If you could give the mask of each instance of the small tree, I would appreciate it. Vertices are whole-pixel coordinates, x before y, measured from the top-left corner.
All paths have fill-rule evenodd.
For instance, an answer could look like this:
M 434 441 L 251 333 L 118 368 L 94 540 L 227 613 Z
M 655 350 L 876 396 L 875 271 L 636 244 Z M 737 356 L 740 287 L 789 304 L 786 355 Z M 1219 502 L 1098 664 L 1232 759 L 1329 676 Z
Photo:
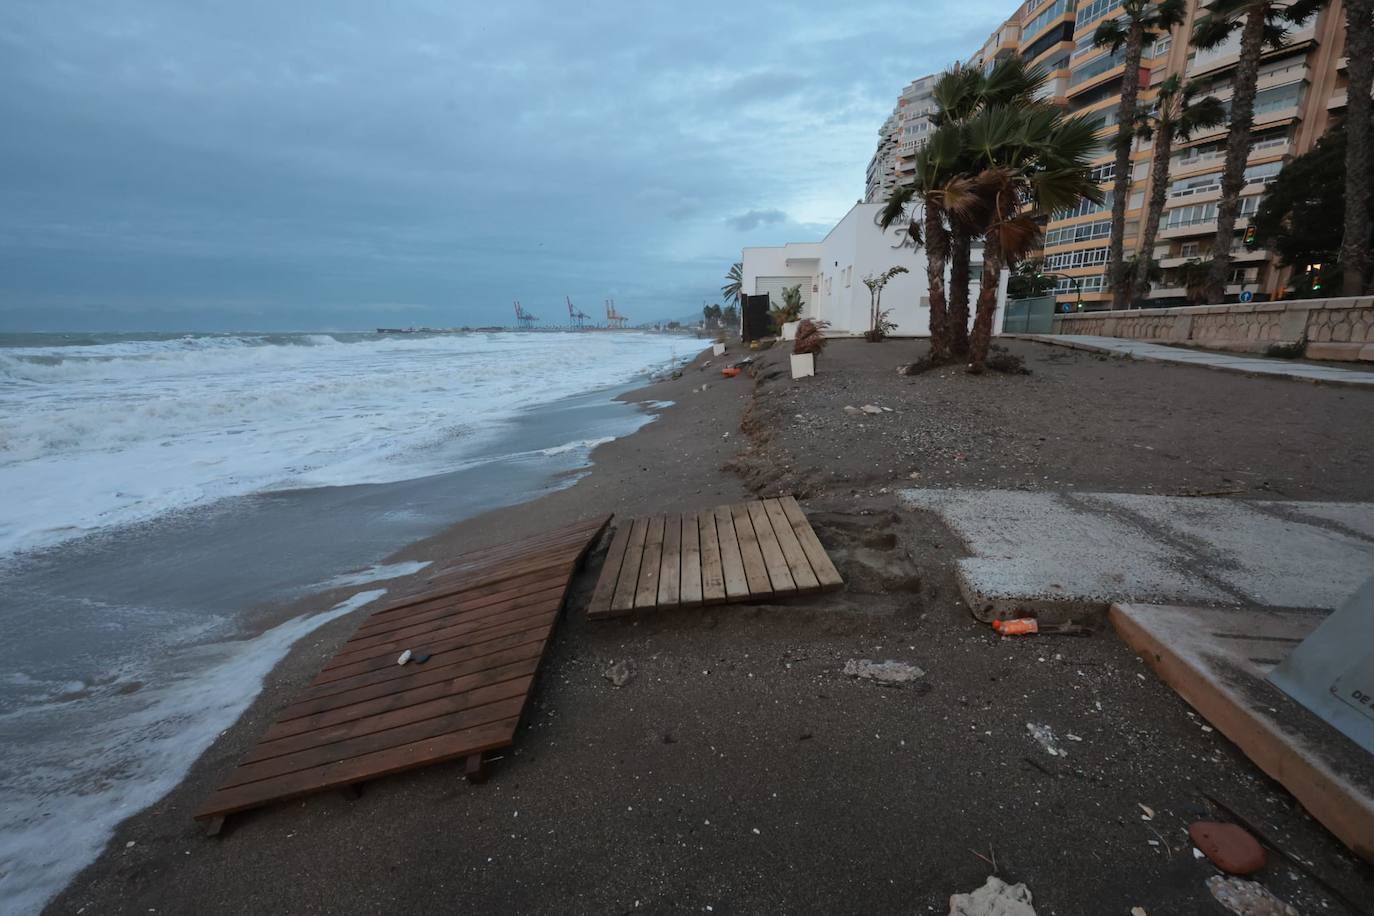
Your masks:
M 886 319 L 891 310 L 881 310 L 881 295 L 888 282 L 895 276 L 908 273 L 908 269 L 902 266 L 895 266 L 875 276 L 871 275 L 864 278 L 863 282 L 870 292 L 870 326 L 864 337 L 871 342 L 877 342 L 882 340 L 890 330 L 895 329 L 896 324 Z
M 725 306 L 721 314 L 721 319 L 726 328 L 737 327 L 739 322 L 739 312 L 737 307 L 733 304 Z
M 819 355 L 827 344 L 822 332 L 823 328 L 828 327 L 828 322 L 805 319 L 800 322 L 794 343 L 793 352 L 798 355 L 809 354 Z
M 770 309 L 770 317 L 781 334 L 783 324 L 799 320 L 803 307 L 800 283 L 784 289 L 781 294 L 783 303 Z

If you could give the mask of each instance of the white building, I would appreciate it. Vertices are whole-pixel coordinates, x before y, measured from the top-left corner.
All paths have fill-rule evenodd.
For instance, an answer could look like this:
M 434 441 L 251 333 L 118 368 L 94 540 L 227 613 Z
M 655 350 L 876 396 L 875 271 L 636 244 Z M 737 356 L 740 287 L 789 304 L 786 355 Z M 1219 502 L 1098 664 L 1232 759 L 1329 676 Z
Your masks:
M 746 247 L 742 253 L 742 293 L 754 295 L 768 293 L 774 305 L 780 304 L 782 289 L 800 284 L 805 317 L 830 322 L 829 335 L 861 335 L 869 329 L 870 295 L 862 280 L 899 265 L 909 270 L 891 279 L 883 291 L 881 306 L 892 311 L 888 319 L 897 325 L 894 336 L 924 336 L 929 334 L 929 306 L 925 251 L 899 245 L 906 226 L 882 230 L 875 221 L 884 206 L 874 203 L 857 203 L 820 242 L 789 243 L 778 247 Z M 980 252 L 975 249 L 970 296 L 971 309 L 978 294 L 981 269 Z M 999 330 L 1006 299 L 1007 272 L 1003 271 L 998 292 L 998 310 L 993 327 Z

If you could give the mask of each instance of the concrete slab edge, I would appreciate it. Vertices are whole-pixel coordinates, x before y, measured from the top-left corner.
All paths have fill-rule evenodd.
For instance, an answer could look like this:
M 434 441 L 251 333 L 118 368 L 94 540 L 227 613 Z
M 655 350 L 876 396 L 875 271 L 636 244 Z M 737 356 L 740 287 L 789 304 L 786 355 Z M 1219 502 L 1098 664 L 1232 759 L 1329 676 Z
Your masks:
M 1058 335 L 1002 334 L 1004 338 L 1024 340 L 1073 349 L 1102 353 L 1121 358 L 1158 362 L 1173 365 L 1183 365 L 1243 375 L 1254 378 L 1274 378 L 1320 385 L 1335 385 L 1359 389 L 1368 389 L 1374 386 L 1370 382 L 1334 377 L 1310 378 L 1278 372 L 1259 372 L 1241 367 L 1184 360 L 1167 359 L 1145 354 L 1122 352 L 1084 342 L 1072 341 Z M 1140 339 L 1141 343 L 1159 343 L 1159 341 Z M 1137 340 L 1133 338 L 1121 338 L 1125 340 Z
M 1210 676 L 1172 646 L 1164 644 L 1130 615 L 1131 605 L 1113 603 L 1107 616 L 1122 640 L 1148 663 L 1157 675 L 1234 744 L 1264 772 L 1284 786 L 1312 816 L 1363 859 L 1374 865 L 1374 798 L 1330 768 L 1315 749 L 1299 743 L 1267 716 L 1261 715 L 1236 689 Z

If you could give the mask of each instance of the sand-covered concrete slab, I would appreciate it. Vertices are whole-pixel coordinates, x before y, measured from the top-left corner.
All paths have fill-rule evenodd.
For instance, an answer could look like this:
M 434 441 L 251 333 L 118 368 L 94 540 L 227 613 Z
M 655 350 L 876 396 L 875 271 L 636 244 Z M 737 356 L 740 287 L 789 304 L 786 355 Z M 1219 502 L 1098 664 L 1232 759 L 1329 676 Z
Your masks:
M 1354 538 L 1327 528 L 1264 511 L 1263 506 L 1219 498 L 1166 497 L 1130 494 L 1103 495 L 1087 494 L 1082 500 L 1119 507 L 1145 521 L 1163 541 L 1193 549 L 1195 559 L 1205 563 L 1207 573 L 1253 603 L 1270 606 L 1335 608 L 1353 594 L 1374 571 L 1374 541 Z M 1363 513 L 1349 513 L 1374 523 L 1374 506 L 1366 506 Z M 1296 512 L 1321 509 L 1294 504 Z
M 958 563 L 962 590 L 976 616 L 985 621 L 1030 613 L 1048 621 L 1097 617 L 1114 601 L 1286 607 L 1330 609 L 1345 601 L 1374 570 L 1374 539 L 1361 533 L 1374 524 L 1374 505 L 1363 503 L 1248 502 L 1235 500 L 1123 494 L 923 489 L 902 491 L 906 506 L 936 512 L 959 536 L 971 555 Z

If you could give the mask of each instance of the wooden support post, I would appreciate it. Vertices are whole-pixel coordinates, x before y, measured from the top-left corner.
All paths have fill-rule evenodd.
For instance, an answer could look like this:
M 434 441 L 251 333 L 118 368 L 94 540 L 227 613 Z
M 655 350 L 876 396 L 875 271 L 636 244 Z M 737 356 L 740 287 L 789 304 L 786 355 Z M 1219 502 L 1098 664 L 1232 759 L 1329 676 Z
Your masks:
M 216 837 L 220 836 L 226 821 L 226 817 L 222 815 L 207 819 L 204 823 L 204 834 L 208 837 Z
M 481 784 L 486 781 L 487 775 L 483 763 L 483 756 L 480 752 L 475 754 L 470 755 L 465 758 L 465 774 L 469 783 L 475 785 Z

